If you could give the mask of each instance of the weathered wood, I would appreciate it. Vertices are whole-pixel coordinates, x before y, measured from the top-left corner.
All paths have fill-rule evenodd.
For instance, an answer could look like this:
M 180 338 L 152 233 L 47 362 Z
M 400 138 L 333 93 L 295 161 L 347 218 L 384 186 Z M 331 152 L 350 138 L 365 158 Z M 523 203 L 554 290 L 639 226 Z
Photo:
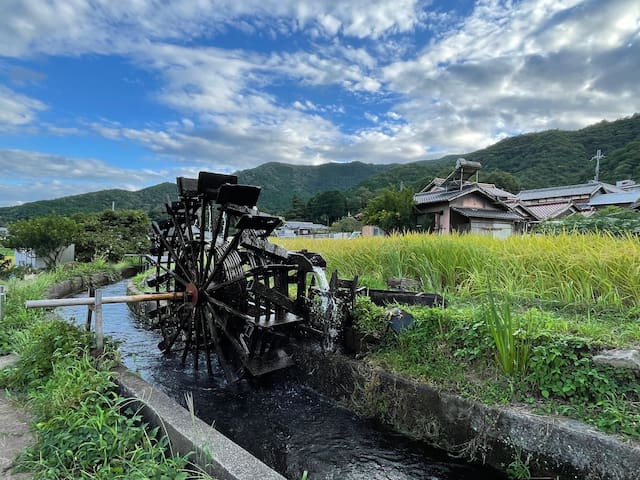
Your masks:
M 158 293 L 140 294 L 125 296 L 102 297 L 102 304 L 125 303 L 134 303 L 147 301 L 166 300 L 180 300 L 185 298 L 184 292 L 166 292 L 164 293 Z M 83 305 L 96 305 L 95 297 L 84 297 L 82 298 L 43 299 L 41 300 L 29 300 L 25 302 L 25 308 L 50 308 L 66 306 Z
M 102 290 L 98 289 L 95 293 L 95 303 L 94 307 L 95 317 L 95 326 L 96 344 L 96 348 L 98 352 L 103 352 L 104 348 L 103 318 L 102 299 Z

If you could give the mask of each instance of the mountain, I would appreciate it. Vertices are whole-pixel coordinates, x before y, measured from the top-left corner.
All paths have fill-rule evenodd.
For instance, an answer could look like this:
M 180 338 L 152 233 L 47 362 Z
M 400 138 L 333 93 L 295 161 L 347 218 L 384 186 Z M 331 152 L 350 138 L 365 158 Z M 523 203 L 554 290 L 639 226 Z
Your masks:
M 356 185 L 372 175 L 380 174 L 395 165 L 376 165 L 357 162 L 342 164 L 326 164 L 315 166 L 298 166 L 281 163 L 271 162 L 255 168 L 236 172 L 240 183 L 262 186 L 262 190 L 258 205 L 261 210 L 266 212 L 279 213 L 290 207 L 292 197 L 296 195 L 305 201 L 321 191 L 330 190 L 346 190 Z M 133 192 L 115 189 L 28 203 L 18 206 L 0 208 L 0 226 L 19 219 L 31 218 L 53 214 L 68 216 L 78 213 L 98 212 L 112 208 L 112 201 L 117 209 L 140 209 L 146 211 L 154 220 L 165 217 L 163 205 L 166 197 L 176 199 L 176 186 L 172 183 L 165 183 Z
M 158 185 L 150 187 L 137 191 L 129 191 L 118 189 L 113 189 L 59 198 L 57 199 L 32 202 L 17 206 L 0 208 L 0 225 L 5 225 L 15 220 L 32 218 L 54 214 L 65 216 L 70 216 L 77 213 L 86 213 L 99 212 L 114 207 L 118 209 L 139 209 L 148 212 L 152 218 L 160 218 L 164 210 L 163 203 L 167 195 L 176 198 L 176 185 L 169 183 L 163 183 Z
M 610 122 L 603 121 L 576 131 L 552 130 L 509 137 L 486 148 L 473 152 L 405 164 L 375 165 L 358 162 L 342 164 L 334 163 L 315 166 L 300 166 L 271 162 L 255 168 L 236 172 L 241 183 L 262 186 L 262 193 L 258 205 L 261 210 L 272 213 L 281 213 L 289 208 L 294 195 L 305 201 L 322 191 L 341 190 L 349 197 L 359 197 L 363 202 L 382 188 L 402 185 L 417 190 L 423 187 L 435 176 L 447 175 L 459 156 L 482 163 L 481 180 L 497 173 L 514 178 L 523 189 L 538 188 L 587 182 L 594 177 L 595 162 L 590 160 L 600 148 L 605 156 L 600 163 L 600 180 L 614 183 L 618 180 L 630 179 L 640 182 L 640 114 Z M 143 209 L 153 218 L 163 218 L 163 201 L 168 194 L 175 199 L 175 184 L 164 183 L 140 191 L 108 190 L 52 200 L 34 202 L 18 206 L 0 208 L 0 226 L 20 218 L 30 218 L 51 214 L 70 215 L 80 212 L 95 212 L 110 208 L 113 201 L 118 209 Z
M 272 212 L 281 212 L 291 207 L 291 200 L 294 195 L 306 201 L 319 192 L 333 190 L 345 191 L 357 185 L 373 175 L 382 175 L 390 169 L 396 166 L 392 164 L 384 165 L 365 164 L 361 162 L 341 163 L 332 163 L 315 166 L 299 166 L 281 163 L 271 162 L 252 169 L 236 172 L 240 183 L 262 186 L 262 191 L 258 205 L 261 210 Z
M 631 179 L 640 182 L 640 114 L 629 117 L 611 122 L 603 121 L 576 131 L 551 130 L 535 133 L 530 133 L 507 138 L 484 149 L 465 154 L 453 155 L 432 161 L 424 161 L 397 166 L 380 175 L 370 177 L 359 186 L 374 189 L 391 183 L 387 179 L 393 179 L 392 184 L 396 184 L 402 179 L 407 186 L 417 189 L 424 187 L 433 177 L 447 175 L 459 156 L 482 164 L 480 178 L 496 171 L 506 172 L 514 176 L 520 183 L 523 189 L 529 189 L 563 185 L 584 183 L 594 178 L 596 163 L 590 160 L 600 148 L 605 156 L 600 163 L 599 180 L 614 183 L 618 180 Z

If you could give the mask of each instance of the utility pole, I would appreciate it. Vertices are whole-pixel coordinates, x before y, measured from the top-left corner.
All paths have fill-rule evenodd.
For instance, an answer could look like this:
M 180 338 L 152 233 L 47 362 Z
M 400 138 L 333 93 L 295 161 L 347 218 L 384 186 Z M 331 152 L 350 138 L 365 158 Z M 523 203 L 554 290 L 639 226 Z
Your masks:
M 596 160 L 595 174 L 594 181 L 596 182 L 600 181 L 599 180 L 600 160 L 606 157 L 601 153 L 601 149 L 598 149 L 596 155 L 594 156 L 590 159 L 591 161 Z

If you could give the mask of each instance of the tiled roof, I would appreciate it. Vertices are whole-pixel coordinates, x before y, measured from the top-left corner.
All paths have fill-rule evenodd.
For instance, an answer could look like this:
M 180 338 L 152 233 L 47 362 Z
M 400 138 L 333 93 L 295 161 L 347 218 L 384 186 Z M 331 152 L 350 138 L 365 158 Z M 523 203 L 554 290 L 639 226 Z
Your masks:
M 622 192 L 623 190 L 615 186 L 599 182 L 597 183 L 593 182 L 582 184 L 561 186 L 521 191 L 517 196 L 519 200 L 524 201 L 541 199 L 586 195 L 591 195 L 598 191 L 601 187 L 605 192 Z
M 635 192 L 611 193 L 596 195 L 590 200 L 589 205 L 594 206 L 614 205 L 619 204 L 632 204 L 640 199 L 640 191 Z
M 589 184 L 569 185 L 529 190 L 520 191 L 517 196 L 519 200 L 535 200 L 545 198 L 551 198 L 572 196 L 585 195 L 590 195 L 600 189 L 600 184 L 588 183 Z
M 421 192 L 414 194 L 414 201 L 418 204 L 426 204 L 437 203 L 445 201 L 449 201 L 477 190 L 477 188 L 470 188 L 466 187 L 461 190 L 455 189 L 457 190 L 445 191 L 445 190 L 430 192 Z
M 498 210 L 473 208 L 453 207 L 450 209 L 468 218 L 481 218 L 498 219 L 514 221 L 521 221 L 524 219 L 515 212 Z
M 563 202 L 559 203 L 555 203 L 536 205 L 525 206 L 536 218 L 540 220 L 544 220 L 556 217 L 560 215 L 573 207 L 572 203 L 568 202 Z
M 512 193 L 505 190 L 499 188 L 492 184 L 483 184 L 479 184 L 481 189 L 494 196 L 498 198 L 505 199 L 515 199 L 516 195 Z

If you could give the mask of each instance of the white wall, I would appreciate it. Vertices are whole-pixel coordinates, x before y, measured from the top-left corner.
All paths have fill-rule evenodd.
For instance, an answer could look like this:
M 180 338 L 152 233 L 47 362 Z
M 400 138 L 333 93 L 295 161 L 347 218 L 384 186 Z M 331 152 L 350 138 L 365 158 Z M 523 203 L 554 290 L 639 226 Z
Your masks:
M 14 266 L 28 266 L 34 269 L 46 269 L 46 264 L 42 258 L 36 257 L 35 253 L 31 250 L 20 249 L 16 249 L 14 253 Z M 65 248 L 59 258 L 58 264 L 63 264 L 72 263 L 75 259 L 75 245 L 72 244 Z

